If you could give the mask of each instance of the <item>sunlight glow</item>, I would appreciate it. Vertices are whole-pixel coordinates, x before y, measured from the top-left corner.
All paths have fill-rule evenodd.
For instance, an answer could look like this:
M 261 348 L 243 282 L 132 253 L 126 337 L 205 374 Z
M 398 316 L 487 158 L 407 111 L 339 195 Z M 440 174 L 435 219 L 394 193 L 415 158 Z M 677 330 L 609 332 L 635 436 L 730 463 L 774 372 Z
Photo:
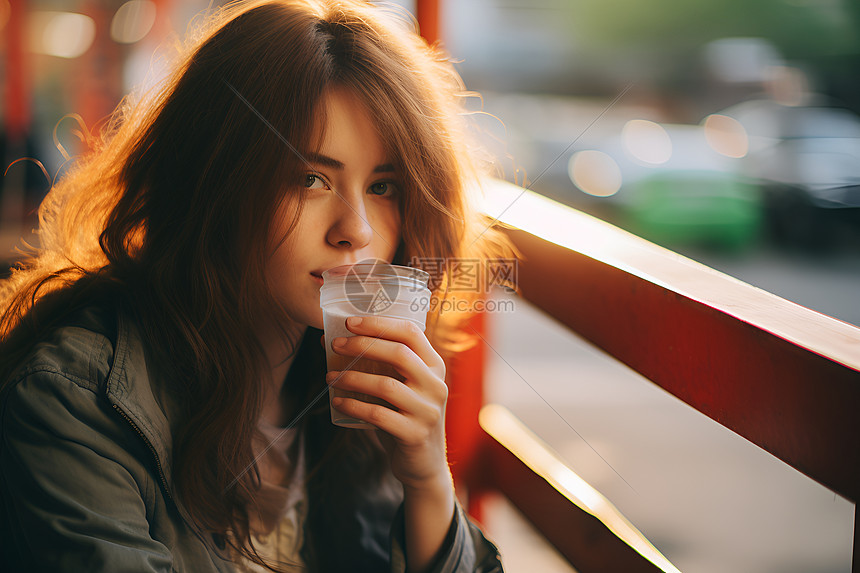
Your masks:
M 707 117 L 703 123 L 705 137 L 709 145 L 714 151 L 731 158 L 740 158 L 745 156 L 749 149 L 749 141 L 747 133 L 742 124 L 735 119 L 726 115 L 712 114 Z
M 666 130 L 658 124 L 651 121 L 638 119 L 628 121 L 622 129 L 622 139 L 626 150 L 637 160 L 646 164 L 657 165 L 665 163 L 672 157 L 672 142 Z
M 523 230 L 559 245 L 581 252 L 589 256 L 598 256 L 605 260 L 610 256 L 621 269 L 622 263 L 632 249 L 638 249 L 641 240 L 620 229 L 614 229 L 608 233 L 605 223 L 546 197 L 506 182 L 487 180 L 481 199 L 483 212 L 492 218 L 498 218 L 501 222 Z
M 87 51 L 92 44 L 95 37 L 95 23 L 92 18 L 82 14 L 67 12 L 53 12 L 47 11 L 32 13 L 29 23 L 29 42 L 31 50 L 36 53 L 71 59 L 78 57 Z
M 568 165 L 568 173 L 573 183 L 581 190 L 590 195 L 601 197 L 607 197 L 613 195 L 620 189 L 622 182 L 622 176 L 619 166 L 613 158 L 605 153 L 593 150 L 576 152 L 571 158 Z
M 609 530 L 661 570 L 665 572 L 680 573 L 647 539 L 618 510 L 613 504 L 572 470 L 535 435 L 503 406 L 491 404 L 482 408 L 478 418 L 483 429 L 536 473 L 548 481 L 553 487 L 577 506 L 599 519 Z
M 110 33 L 113 40 L 119 43 L 134 43 L 144 38 L 151 31 L 156 19 L 156 5 L 150 0 L 132 0 L 123 4 L 116 12 L 111 22 Z

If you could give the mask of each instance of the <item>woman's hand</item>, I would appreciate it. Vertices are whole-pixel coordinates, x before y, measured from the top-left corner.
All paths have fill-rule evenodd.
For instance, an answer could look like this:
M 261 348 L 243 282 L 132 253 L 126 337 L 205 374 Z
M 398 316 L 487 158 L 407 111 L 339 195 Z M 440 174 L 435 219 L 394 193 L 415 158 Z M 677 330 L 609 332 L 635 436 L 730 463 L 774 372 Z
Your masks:
M 419 327 L 408 320 L 378 316 L 350 317 L 346 326 L 356 336 L 334 339 L 332 347 L 335 352 L 348 356 L 359 356 L 390 365 L 404 380 L 351 370 L 328 372 L 327 381 L 342 389 L 366 394 L 385 400 L 393 408 L 349 398 L 336 398 L 332 404 L 344 414 L 366 421 L 384 432 L 379 437 L 388 452 L 393 474 L 408 488 L 421 489 L 450 482 L 450 475 L 446 458 L 444 423 L 448 391 L 445 381 L 445 364 Z
M 390 365 L 402 379 L 350 370 L 328 373 L 327 380 L 343 389 L 370 395 L 386 401 L 392 407 L 364 402 L 353 398 L 336 398 L 332 404 L 343 413 L 370 423 L 380 429 L 379 437 L 388 454 L 393 474 L 404 484 L 404 517 L 407 570 L 411 573 L 426 571 L 438 557 L 456 510 L 452 478 L 447 463 L 444 426 L 448 391 L 445 381 L 445 364 L 421 330 L 411 321 L 387 317 L 366 316 L 349 318 L 346 325 L 355 336 L 335 339 L 332 347 L 335 352 L 349 356 L 359 356 Z

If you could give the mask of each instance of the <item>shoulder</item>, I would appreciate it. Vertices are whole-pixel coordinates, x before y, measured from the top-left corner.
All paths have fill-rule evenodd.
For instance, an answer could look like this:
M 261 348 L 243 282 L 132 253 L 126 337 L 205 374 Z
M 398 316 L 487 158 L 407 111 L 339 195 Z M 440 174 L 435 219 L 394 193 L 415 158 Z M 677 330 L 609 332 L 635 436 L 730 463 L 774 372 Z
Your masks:
M 11 391 L 25 381 L 35 376 L 44 380 L 61 379 L 71 382 L 81 388 L 97 394 L 103 388 L 114 362 L 114 352 L 117 328 L 115 310 L 105 306 L 89 306 L 75 313 L 34 344 L 27 356 L 13 371 L 7 382 L 6 390 Z
M 92 466 L 89 471 L 97 473 L 104 467 L 103 459 L 107 459 L 133 473 L 138 483 L 149 481 L 143 466 L 149 458 L 147 447 L 134 427 L 124 420 L 111 398 L 110 387 L 118 377 L 127 378 L 126 370 L 131 367 L 121 348 L 129 344 L 116 333 L 120 326 L 117 313 L 109 307 L 95 306 L 76 311 L 34 345 L 3 387 L 0 410 L 0 482 L 16 473 L 24 475 L 32 471 L 44 476 L 57 476 L 57 480 L 75 479 L 68 471 L 87 460 Z
M 147 458 L 147 450 L 131 427 L 118 416 L 106 394 L 106 388 L 115 374 L 117 314 L 108 307 L 87 307 L 70 315 L 35 343 L 4 386 L 0 408 L 0 481 L 40 476 L 68 485 L 91 472 L 95 475 L 105 471 L 105 458 L 135 474 L 133 482 L 147 483 L 142 465 Z M 91 468 L 85 471 L 80 467 L 85 461 Z
M 112 418 L 106 411 L 105 388 L 115 362 L 116 314 L 110 306 L 87 306 L 71 314 L 37 341 L 3 384 L 0 405 L 0 430 L 5 446 L 16 437 L 24 439 L 39 431 L 46 431 L 62 439 L 75 427 L 94 429 Z

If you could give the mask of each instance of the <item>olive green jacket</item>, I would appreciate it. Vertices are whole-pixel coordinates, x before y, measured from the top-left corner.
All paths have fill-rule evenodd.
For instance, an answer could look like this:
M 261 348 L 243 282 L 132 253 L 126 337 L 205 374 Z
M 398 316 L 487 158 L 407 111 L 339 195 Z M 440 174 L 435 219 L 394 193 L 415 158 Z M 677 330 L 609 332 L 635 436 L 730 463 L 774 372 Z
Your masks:
M 103 572 L 233 572 L 232 564 L 219 550 L 212 537 L 197 531 L 174 492 L 172 476 L 171 402 L 148 375 L 142 342 L 132 322 L 112 311 L 89 309 L 36 345 L 25 362 L 18 367 L 0 404 L 0 571 Z M 371 492 L 362 507 L 370 508 L 365 515 L 355 516 L 362 532 L 358 545 L 369 553 L 356 561 L 362 570 L 404 571 L 402 491 Z M 435 572 L 501 572 L 498 550 L 465 515 L 459 504 Z M 338 551 L 338 540 L 331 539 L 332 551 Z

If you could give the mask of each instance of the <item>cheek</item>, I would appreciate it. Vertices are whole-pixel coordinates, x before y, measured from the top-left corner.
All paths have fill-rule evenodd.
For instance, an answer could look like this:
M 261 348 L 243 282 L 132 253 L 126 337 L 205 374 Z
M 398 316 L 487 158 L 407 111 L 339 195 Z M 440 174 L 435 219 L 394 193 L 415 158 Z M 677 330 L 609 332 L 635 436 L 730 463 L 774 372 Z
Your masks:
M 397 247 L 401 240 L 401 224 L 402 220 L 399 210 L 396 206 L 391 209 L 383 213 L 379 223 L 381 233 L 385 238 L 385 247 L 387 250 L 386 260 L 392 260 L 396 252 Z
M 269 286 L 273 293 L 279 295 L 284 288 L 284 285 L 288 283 L 290 276 L 288 269 L 290 268 L 289 259 L 282 256 L 280 252 L 270 259 L 267 274 Z
M 278 237 L 274 246 L 275 250 L 268 260 L 266 272 L 270 287 L 276 292 L 283 290 L 285 284 L 289 284 L 293 276 L 296 265 L 301 263 L 300 258 L 301 253 L 297 251 L 296 239 L 297 235 L 298 227 L 295 227 L 292 233 L 285 237 Z
M 384 214 L 384 219 L 387 231 L 393 237 L 399 238 L 401 234 L 402 218 L 399 207 L 395 202 Z

